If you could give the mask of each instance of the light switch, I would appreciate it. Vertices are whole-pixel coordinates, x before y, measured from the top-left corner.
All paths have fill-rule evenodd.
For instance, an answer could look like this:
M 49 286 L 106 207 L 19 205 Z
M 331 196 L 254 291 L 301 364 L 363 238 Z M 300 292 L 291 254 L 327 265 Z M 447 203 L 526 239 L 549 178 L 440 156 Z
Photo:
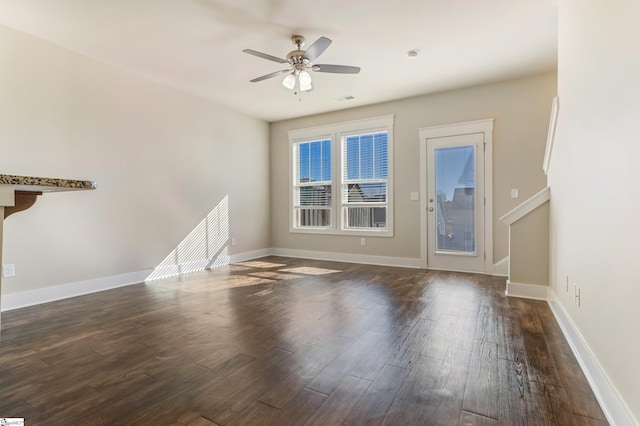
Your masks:
M 517 188 L 513 188 L 515 189 L 511 189 L 511 198 L 518 198 L 519 194 L 519 192 Z
M 3 267 L 3 275 L 5 278 L 14 277 L 15 275 L 15 265 L 13 264 L 4 264 Z
M 410 192 L 410 199 L 411 201 L 415 201 L 419 200 L 419 192 Z

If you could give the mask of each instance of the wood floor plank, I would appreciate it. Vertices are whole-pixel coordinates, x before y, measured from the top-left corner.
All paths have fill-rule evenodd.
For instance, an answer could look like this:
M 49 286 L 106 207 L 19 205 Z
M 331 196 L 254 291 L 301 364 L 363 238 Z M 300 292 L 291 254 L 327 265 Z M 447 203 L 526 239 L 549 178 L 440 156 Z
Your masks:
M 464 394 L 463 410 L 497 420 L 498 414 L 499 381 L 498 370 L 498 344 L 487 341 L 476 340 L 473 349 L 467 382 Z
M 426 407 L 422 407 L 420 419 L 433 419 L 433 425 L 446 425 L 453 419 L 457 418 L 462 408 L 463 397 L 469 371 L 471 353 L 455 349 L 451 349 L 442 361 L 437 374 L 433 387 L 435 392 L 430 395 L 429 402 Z
M 218 351 L 205 358 L 197 361 L 196 365 L 206 368 L 214 375 L 220 377 L 228 375 L 248 364 L 255 361 L 257 359 L 241 353 L 234 354 L 223 351 Z
M 335 390 L 345 377 L 350 374 L 352 370 L 356 369 L 363 359 L 368 360 L 376 361 L 375 356 L 379 342 L 383 339 L 384 335 L 374 332 L 366 332 L 362 337 L 355 342 L 335 360 L 331 363 L 309 383 L 308 388 L 324 394 L 329 395 Z M 374 374 L 375 366 L 368 369 L 363 375 L 371 376 L 377 374 L 378 370 Z M 367 379 L 367 377 L 362 378 Z
M 387 364 L 375 380 L 367 390 L 359 402 L 349 413 L 342 425 L 380 425 L 409 373 L 407 369 Z
M 491 306 L 483 306 L 480 307 L 475 335 L 475 340 L 481 340 L 496 343 L 500 342 L 498 330 L 498 315 L 496 310 Z
M 258 425 L 265 424 L 271 421 L 279 414 L 280 410 L 274 407 L 270 406 L 258 401 L 254 401 L 242 412 L 226 425 L 231 426 Z
M 277 416 L 271 420 L 263 424 L 273 426 L 294 425 L 302 425 L 311 417 L 328 398 L 328 396 L 309 389 L 303 389 L 287 406 L 283 408 Z
M 477 330 L 477 324 L 479 312 L 472 311 L 468 311 L 463 315 L 459 316 L 454 332 L 454 337 L 450 347 L 470 352 L 473 350 L 475 338 Z
M 217 423 L 226 424 L 247 408 L 259 395 L 263 393 L 266 387 L 270 386 L 273 369 L 277 369 L 279 365 L 286 365 L 289 361 L 290 352 L 275 349 L 268 354 L 259 358 L 220 381 L 212 382 L 209 387 L 196 391 L 190 391 L 191 396 L 198 404 L 197 406 L 206 417 Z
M 517 323 L 517 319 L 504 315 L 498 315 L 497 321 L 498 345 L 498 358 L 507 359 L 513 361 L 524 360 L 524 346 L 521 331 Z
M 498 424 L 497 419 L 490 418 L 473 413 L 462 410 L 460 418 L 458 422 L 459 426 L 494 426 Z
M 69 410 L 63 413 L 62 418 L 66 424 L 79 424 L 84 423 L 103 424 L 113 422 L 116 417 L 136 411 L 128 409 L 129 401 L 135 404 L 139 400 L 144 401 L 144 397 L 158 391 L 162 387 L 162 383 L 144 374 L 138 372 L 118 381 L 98 392 L 84 395 L 81 400 L 85 406 L 91 406 L 92 408 L 89 412 L 78 410 Z M 147 405 L 141 402 L 140 406 Z
M 92 407 L 91 411 L 67 413 L 63 420 L 65 424 L 82 424 L 86 422 L 97 424 L 150 424 L 160 418 L 166 418 L 167 413 L 172 413 L 177 419 L 186 411 L 192 411 L 184 405 L 184 398 L 180 395 L 183 390 L 177 383 L 156 380 L 151 382 L 138 383 L 134 381 L 130 382 L 131 387 L 125 386 L 118 388 L 112 388 L 107 391 L 85 399 L 85 405 Z
M 528 411 L 528 402 L 532 397 L 523 363 L 519 363 L 504 359 L 498 359 L 498 365 L 499 379 L 500 385 L 498 402 L 499 400 L 498 424 L 507 426 L 537 424 L 535 418 Z
M 531 381 L 529 384 L 531 391 L 531 398 L 527 401 L 528 405 L 528 411 L 534 415 L 540 423 L 562 426 L 580 426 L 584 421 L 569 410 L 568 403 L 564 389 Z
M 325 368 L 353 344 L 353 340 L 339 336 L 329 342 L 325 342 L 324 346 L 311 345 L 307 345 L 306 349 L 292 354 L 293 363 L 286 366 L 286 368 L 278 372 L 278 377 L 274 379 L 270 385 L 258 399 L 261 402 L 277 408 L 283 408 Z
M 221 426 L 203 417 L 199 416 L 198 418 L 187 424 L 187 426 Z
M 26 417 L 28 425 L 183 424 L 190 425 L 257 424 L 282 426 L 308 424 L 396 424 L 604 425 L 607 421 L 546 302 L 505 297 L 505 278 L 471 274 L 386 267 L 269 256 L 261 259 L 145 284 L 134 285 L 3 313 L 0 353 L 0 416 Z
M 3 402 L 2 413 L 3 418 L 24 418 L 26 422 L 31 422 L 33 418 L 34 420 L 37 416 L 37 410 L 22 400 L 16 400 L 12 402 Z M 32 423 L 25 423 L 30 424 Z
M 463 396 L 468 373 L 471 353 L 455 349 L 449 349 L 442 359 L 426 357 L 421 357 L 413 367 L 388 412 L 382 424 L 386 425 L 409 424 L 419 424 L 427 419 L 432 425 L 448 425 L 454 419 L 458 419 L 462 410 Z
M 437 323 L 430 319 L 420 319 L 410 328 L 405 326 L 395 328 L 398 332 L 395 336 L 396 347 L 393 354 L 388 361 L 390 364 L 398 366 L 402 368 L 407 368 L 416 362 L 426 348 L 433 343 L 430 339 L 431 334 Z
M 393 340 L 388 335 L 367 331 L 365 335 L 373 334 L 372 341 L 373 345 L 367 349 L 362 353 L 357 361 L 350 370 L 348 374 L 357 377 L 370 381 L 375 380 L 382 369 L 385 365 L 390 355 L 393 348 Z
M 339 385 L 309 419 L 303 424 L 306 426 L 313 426 L 336 425 L 341 424 L 349 414 L 352 409 L 358 402 L 371 384 L 370 381 L 347 375 Z
M 443 314 L 436 323 L 433 328 L 427 341 L 423 346 L 421 351 L 421 355 L 432 358 L 440 359 L 444 359 L 450 348 L 455 340 L 455 332 L 457 328 L 458 321 L 460 320 L 458 316 L 447 314 Z

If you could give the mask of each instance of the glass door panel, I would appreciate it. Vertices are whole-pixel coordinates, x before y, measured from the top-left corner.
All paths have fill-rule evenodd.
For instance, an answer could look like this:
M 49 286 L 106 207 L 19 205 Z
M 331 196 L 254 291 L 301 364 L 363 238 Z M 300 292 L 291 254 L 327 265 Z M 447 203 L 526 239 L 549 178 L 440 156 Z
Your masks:
M 484 272 L 484 160 L 483 153 L 484 133 L 476 133 L 463 135 L 440 137 L 427 140 L 427 263 L 429 268 L 477 272 Z
M 436 225 L 436 251 L 442 251 L 468 253 L 475 253 L 475 147 L 472 145 L 435 149 Z

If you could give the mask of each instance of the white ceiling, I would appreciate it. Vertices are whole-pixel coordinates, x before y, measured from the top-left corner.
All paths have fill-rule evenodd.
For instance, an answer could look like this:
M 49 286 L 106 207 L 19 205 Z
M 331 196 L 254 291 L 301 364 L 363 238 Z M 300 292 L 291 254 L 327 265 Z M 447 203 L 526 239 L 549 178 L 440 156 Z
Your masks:
M 557 62 L 557 0 L 235 0 L 0 0 L 0 23 L 135 73 L 212 100 L 219 104 L 268 121 L 274 121 L 511 78 L 555 69 Z M 245 47 L 283 58 L 294 47 L 290 40 L 292 33 L 307 37 L 307 47 L 321 35 L 332 39 L 333 43 L 316 62 L 359 66 L 363 69 L 359 75 L 312 73 L 315 90 L 298 96 L 281 85 L 282 76 L 252 84 L 250 79 L 287 67 L 242 52 Z M 418 60 L 410 61 L 405 53 L 413 48 L 419 52 Z M 337 101 L 344 96 L 355 96 L 352 101 Z

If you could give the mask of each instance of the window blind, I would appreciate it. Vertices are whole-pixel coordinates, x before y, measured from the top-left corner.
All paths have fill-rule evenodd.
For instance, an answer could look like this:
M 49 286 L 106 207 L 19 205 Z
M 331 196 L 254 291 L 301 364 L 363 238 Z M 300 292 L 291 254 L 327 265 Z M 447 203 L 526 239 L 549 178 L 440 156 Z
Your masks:
M 294 218 L 297 227 L 331 227 L 332 162 L 331 139 L 296 143 L 294 147 L 294 188 Z
M 386 131 L 344 137 L 342 148 L 342 194 L 343 228 L 386 228 L 387 224 L 386 218 L 388 195 L 388 134 Z

